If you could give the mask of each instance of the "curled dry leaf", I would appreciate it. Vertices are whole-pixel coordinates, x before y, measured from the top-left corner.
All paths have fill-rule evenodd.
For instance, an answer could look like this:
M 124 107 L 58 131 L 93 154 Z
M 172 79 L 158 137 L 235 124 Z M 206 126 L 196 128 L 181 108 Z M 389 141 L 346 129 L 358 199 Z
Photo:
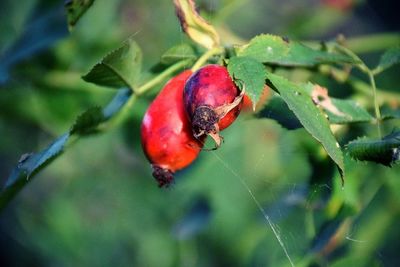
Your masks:
M 217 122 L 214 124 L 217 130 L 216 132 L 209 133 L 210 137 L 213 139 L 216 144 L 216 148 L 220 147 L 223 140 L 223 138 L 219 133 L 218 121 L 225 117 L 229 112 L 238 107 L 239 107 L 242 102 L 243 98 L 245 95 L 245 90 L 244 86 L 239 95 L 239 96 L 235 97 L 235 98 L 232 103 L 226 104 L 223 105 L 215 109 L 214 111 L 217 117 Z
M 199 15 L 196 9 L 195 4 L 193 0 L 174 0 L 174 4 L 176 9 L 176 13 L 180 23 L 183 30 L 192 40 L 208 49 L 219 46 L 219 36 L 214 27 Z

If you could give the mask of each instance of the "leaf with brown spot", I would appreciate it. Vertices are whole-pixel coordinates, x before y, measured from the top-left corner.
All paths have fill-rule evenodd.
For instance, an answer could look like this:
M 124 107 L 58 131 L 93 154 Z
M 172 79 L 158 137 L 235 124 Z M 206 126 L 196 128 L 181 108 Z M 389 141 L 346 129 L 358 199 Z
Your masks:
M 374 119 L 369 113 L 356 102 L 354 100 L 333 98 L 328 95 L 328 89 L 320 86 L 309 83 L 307 86 L 307 88 L 311 96 L 313 101 L 317 106 L 321 107 L 328 117 L 330 124 L 343 124 L 365 122 L 372 122 Z
M 288 107 L 294 114 L 305 129 L 309 133 L 319 142 L 321 143 L 327 153 L 337 165 L 343 182 L 344 184 L 344 170 L 345 168 L 343 154 L 329 126 L 329 122 L 325 117 L 322 111 L 316 107 L 311 98 L 308 85 L 294 83 L 281 76 L 268 72 L 267 77 L 268 79 L 286 103 Z
M 338 116 L 346 116 L 346 114 L 345 114 L 339 110 L 338 109 L 332 102 L 331 98 L 328 95 L 328 90 L 325 88 L 318 85 L 315 85 L 312 90 L 311 95 L 313 101 L 317 106 L 321 106 L 324 109 Z

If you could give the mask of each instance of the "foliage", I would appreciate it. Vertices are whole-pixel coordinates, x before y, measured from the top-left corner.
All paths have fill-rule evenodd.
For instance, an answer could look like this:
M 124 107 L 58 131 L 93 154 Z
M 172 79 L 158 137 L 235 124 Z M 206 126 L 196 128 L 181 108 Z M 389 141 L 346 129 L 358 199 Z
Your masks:
M 322 112 L 316 107 L 307 91 L 303 87 L 305 86 L 293 84 L 284 78 L 268 72 L 267 78 L 271 81 L 272 85 L 276 87 L 280 95 L 307 131 L 317 140 L 322 144 L 326 151 L 340 169 L 342 176 L 344 172 L 344 165 L 342 152 L 339 145 L 330 129 L 328 120 L 324 116 Z
M 290 33 L 290 38 L 269 34 L 252 33 L 247 24 L 253 18 L 273 24 L 277 14 L 265 18 L 261 8 L 275 1 L 248 1 L 219 1 L 213 4 L 189 0 L 161 1 L 67 1 L 61 27 L 58 7 L 51 6 L 51 1 L 32 1 L 28 6 L 52 15 L 35 16 L 8 0 L 3 4 L 19 21 L 15 21 L 15 31 L 0 30 L 0 40 L 8 40 L 0 50 L 0 128 L 4 138 L 0 143 L 0 172 L 5 179 L 0 194 L 2 231 L 11 230 L 12 239 L 27 242 L 31 246 L 11 248 L 22 258 L 8 256 L 12 264 L 38 265 L 66 265 L 209 266 L 327 266 L 364 266 L 383 261 L 395 265 L 399 231 L 395 224 L 399 217 L 398 180 L 400 98 L 398 72 L 400 35 L 396 33 L 332 39 L 316 42 L 296 41 L 306 37 L 321 38 L 318 34 L 312 35 L 317 22 L 326 35 L 339 21 L 346 23 L 343 15 L 355 8 L 355 2 L 346 8 L 321 0 L 320 4 L 306 9 L 292 8 L 297 16 L 284 15 L 281 21 L 286 27 L 280 34 Z M 195 164 L 177 174 L 176 185 L 170 190 L 158 190 L 140 147 L 140 123 L 144 112 L 157 89 L 176 73 L 188 68 L 195 70 L 207 63 L 225 64 L 233 80 L 251 99 L 254 111 L 241 115 L 240 120 L 223 133 L 226 141 L 218 151 L 203 151 Z M 266 85 L 272 88 L 265 102 L 263 91 Z M 247 37 L 238 37 L 235 32 L 248 31 Z M 263 109 L 255 110 L 256 103 L 264 101 Z M 138 15 L 151 12 L 150 21 Z M 51 32 L 47 25 L 55 25 L 58 32 Z M 174 5 L 178 21 L 172 10 Z
M 269 35 L 261 35 L 254 38 L 246 45 L 239 49 L 238 54 L 240 56 L 246 56 L 251 57 L 263 63 L 277 64 L 281 66 L 314 66 L 318 64 L 329 63 L 347 63 L 356 64 L 358 62 L 348 56 L 334 53 L 328 53 L 322 50 L 316 50 L 306 46 L 298 42 L 291 41 L 282 37 L 272 35 L 268 34 Z
M 367 161 L 371 161 L 382 164 L 386 166 L 391 166 L 399 160 L 400 132 L 396 131 L 384 137 L 380 140 L 370 140 L 363 138 L 352 141 L 347 145 L 347 149 L 352 157 L 358 160 Z
M 102 110 L 101 108 L 97 107 L 90 108 L 80 115 L 79 115 L 69 131 L 58 138 L 45 149 L 37 153 L 30 153 L 22 155 L 17 165 L 3 187 L 0 196 L 0 207 L 4 207 L 7 203 L 22 187 L 26 185 L 33 175 L 48 164 L 63 152 L 68 141 L 73 136 L 83 136 L 97 131 L 100 124 L 105 122 L 112 118 L 115 114 L 119 112 L 129 100 L 131 96 L 131 91 L 126 89 L 121 89 L 109 105 Z
M 255 105 L 258 101 L 263 91 L 266 79 L 267 78 L 265 69 L 263 65 L 257 61 L 249 57 L 234 57 L 229 60 L 228 66 L 228 70 L 230 74 L 238 85 L 243 87 L 243 84 L 247 86 L 247 94 L 252 101 L 253 105 L 253 109 L 255 109 Z
M 123 46 L 112 52 L 102 59 L 102 61 L 94 66 L 87 74 L 82 77 L 85 81 L 94 83 L 103 86 L 116 87 L 116 88 L 125 86 L 134 89 L 137 85 L 140 73 L 141 72 L 142 56 L 141 50 L 134 40 L 128 40 Z
M 69 29 L 72 29 L 79 20 L 84 14 L 91 6 L 93 4 L 94 0 L 68 0 L 66 1 L 65 2 L 65 6 L 67 11 L 67 15 L 68 25 Z

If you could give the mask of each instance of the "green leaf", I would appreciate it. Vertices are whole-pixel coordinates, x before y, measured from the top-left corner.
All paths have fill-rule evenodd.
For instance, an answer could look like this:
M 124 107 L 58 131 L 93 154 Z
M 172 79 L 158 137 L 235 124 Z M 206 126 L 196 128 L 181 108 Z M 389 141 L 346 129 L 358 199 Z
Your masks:
M 366 122 L 372 122 L 374 119 L 365 109 L 358 105 L 358 103 L 352 100 L 344 99 L 340 99 L 329 97 L 326 95 L 313 96 L 312 91 L 317 86 L 310 83 L 304 86 L 312 98 L 314 103 L 324 111 L 328 117 L 329 124 L 344 124 Z M 269 101 L 265 107 L 257 115 L 258 118 L 268 118 L 276 120 L 280 124 L 287 129 L 290 130 L 296 129 L 302 127 L 299 121 L 283 100 L 280 96 L 274 96 Z M 318 99 L 314 99 L 315 96 Z M 320 98 L 323 96 L 323 99 Z
M 86 81 L 102 86 L 115 87 L 115 88 L 126 87 L 135 88 L 139 80 L 139 76 L 141 72 L 142 58 L 142 53 L 140 48 L 134 40 L 128 39 L 123 46 L 113 51 L 102 59 L 100 63 L 96 64 L 86 75 L 81 77 Z
M 246 45 L 238 49 L 237 54 L 239 56 L 249 56 L 263 63 L 275 64 L 283 66 L 302 66 L 311 67 L 320 64 L 324 64 L 328 63 L 332 64 L 336 63 L 337 64 L 346 63 L 355 64 L 358 62 L 346 55 L 317 50 L 313 49 L 298 42 L 290 41 L 278 36 L 266 34 L 263 34 L 255 37 Z
M 363 122 L 370 122 L 375 119 L 364 109 L 360 106 L 353 100 L 348 100 L 333 98 L 328 95 L 328 91 L 326 88 L 309 83 L 305 86 L 310 95 L 313 101 L 318 107 L 322 108 L 327 115 L 330 123 L 333 124 L 343 124 Z
M 228 70 L 231 76 L 234 80 L 237 85 L 240 86 L 244 84 L 246 90 L 246 94 L 249 96 L 252 101 L 253 105 L 253 109 L 255 109 L 255 106 L 259 99 L 262 93 L 265 84 L 266 76 L 266 72 L 265 67 L 261 63 L 254 59 L 250 57 L 232 57 L 229 61 L 228 66 Z
M 102 109 L 99 107 L 92 107 L 85 111 L 85 112 L 78 116 L 73 126 L 71 127 L 70 134 L 86 135 L 95 132 L 97 126 L 105 120 L 105 118 Z
M 396 64 L 399 64 L 400 62 L 400 46 L 398 46 L 388 50 L 381 56 L 380 61 L 378 65 L 375 69 L 374 72 L 381 72 L 391 67 Z
M 347 149 L 350 155 L 355 159 L 362 161 L 370 161 L 378 163 L 386 166 L 390 166 L 395 162 L 399 161 L 400 157 L 400 130 L 384 137 L 381 139 L 376 140 L 365 138 L 361 138 L 357 140 L 352 141 L 347 144 Z
M 99 124 L 105 122 L 110 119 L 122 109 L 131 97 L 132 91 L 128 89 L 121 89 L 109 104 L 103 109 L 97 107 L 91 108 L 78 117 L 75 123 L 71 128 L 71 130 L 59 137 L 51 144 L 46 148 L 39 152 L 35 153 L 29 153 L 22 155 L 17 165 L 11 173 L 0 193 L 0 209 L 5 206 L 12 197 L 29 182 L 32 177 L 53 160 L 62 154 L 68 142 L 69 138 L 73 135 L 82 136 L 94 131 Z
M 324 222 L 319 228 L 314 238 L 311 243 L 310 252 L 315 254 L 320 253 L 326 249 L 327 249 L 330 244 L 337 238 L 343 238 L 350 226 L 349 221 L 349 217 L 356 215 L 356 211 L 352 207 L 347 205 L 348 204 L 343 204 L 340 208 L 337 215 L 332 219 Z
M 330 110 L 325 110 L 328 116 L 330 124 L 346 124 L 350 123 L 369 122 L 373 121 L 374 117 L 369 114 L 365 109 L 358 105 L 358 103 L 352 100 L 344 99 L 331 98 L 333 105 L 337 107 L 341 114 L 331 112 Z
M 344 173 L 344 164 L 343 155 L 339 145 L 331 131 L 328 120 L 325 117 L 321 110 L 316 107 L 307 91 L 306 85 L 300 85 L 293 83 L 282 77 L 271 73 L 267 73 L 267 77 L 279 93 L 288 106 L 293 112 L 307 131 L 318 141 L 323 145 L 328 154 L 338 166 L 342 174 Z
M 121 89 L 107 106 L 103 110 L 99 107 L 92 107 L 87 110 L 78 116 L 70 130 L 70 134 L 73 135 L 73 134 L 82 136 L 97 132 L 98 130 L 98 126 L 112 118 L 117 112 L 119 112 L 129 99 L 131 97 L 132 91 L 128 89 Z
M 13 196 L 28 183 L 33 176 L 42 168 L 53 160 L 63 152 L 65 144 L 66 144 L 70 136 L 68 132 L 58 138 L 51 144 L 43 150 L 37 153 L 28 153 L 21 156 L 19 161 L 17 165 L 11 173 L 6 182 L 0 193 L 0 209 L 4 207 Z
M 381 107 L 381 116 L 382 120 L 399 119 L 400 119 L 400 109 L 394 109 L 390 107 L 386 106 L 382 106 L 384 107 Z
M 275 95 L 269 99 L 268 103 L 264 107 L 257 115 L 258 118 L 267 118 L 272 119 L 279 123 L 283 127 L 289 130 L 293 130 L 304 127 L 302 125 L 293 112 L 289 108 L 283 99 L 279 95 Z
M 193 59 L 193 61 L 197 57 L 193 48 L 193 47 L 188 44 L 184 43 L 180 44 L 172 47 L 165 52 L 161 57 L 161 63 L 164 64 L 169 65 L 185 59 Z
M 69 31 L 70 29 L 71 31 L 78 21 L 86 12 L 92 5 L 94 1 L 95 0 L 68 0 L 66 1 L 65 2 L 65 6 L 67 13 L 67 17 Z

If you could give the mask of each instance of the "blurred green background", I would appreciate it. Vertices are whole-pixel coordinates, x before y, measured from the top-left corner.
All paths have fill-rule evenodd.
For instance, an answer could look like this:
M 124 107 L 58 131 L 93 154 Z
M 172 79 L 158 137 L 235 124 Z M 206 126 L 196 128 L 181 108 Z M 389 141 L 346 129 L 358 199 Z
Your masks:
M 151 176 L 150 167 L 141 150 L 139 130 L 142 117 L 153 95 L 137 101 L 123 124 L 104 133 L 81 139 L 35 178 L 0 214 L 0 266 L 269 266 L 291 266 L 270 227 L 243 183 L 249 187 L 272 222 L 296 266 L 400 266 L 400 230 L 399 165 L 390 169 L 373 164 L 349 162 L 345 189 L 341 190 L 339 174 L 320 146 L 304 130 L 288 131 L 272 120 L 256 119 L 244 114 L 235 124 L 224 132 L 225 142 L 217 152 L 202 152 L 195 164 L 177 174 L 176 183 L 169 189 L 159 189 Z M 189 40 L 182 33 L 171 1 L 147 0 L 97 0 L 70 34 L 67 29 L 63 1 L 39 0 L 2 0 L 0 6 L 0 177 L 4 182 L 22 154 L 42 149 L 71 126 L 76 116 L 91 106 L 105 106 L 117 91 L 85 83 L 80 77 L 107 53 L 132 36 L 143 49 L 145 70 L 154 65 L 170 46 Z M 400 30 L 394 1 L 264 0 L 202 0 L 197 2 L 204 15 L 213 21 L 227 42 L 250 38 L 259 33 L 272 33 L 302 40 L 331 40 L 341 33 L 348 37 Z M 350 88 L 321 76 L 300 72 L 295 73 L 328 86 L 332 95 L 358 97 Z M 372 126 L 358 125 L 337 130 L 342 144 L 352 137 L 376 132 Z M 378 79 L 378 86 L 399 93 L 398 66 Z M 375 64 L 382 50 L 368 50 L 369 43 L 360 43 L 354 49 L 368 63 Z M 386 132 L 398 125 L 387 125 Z

